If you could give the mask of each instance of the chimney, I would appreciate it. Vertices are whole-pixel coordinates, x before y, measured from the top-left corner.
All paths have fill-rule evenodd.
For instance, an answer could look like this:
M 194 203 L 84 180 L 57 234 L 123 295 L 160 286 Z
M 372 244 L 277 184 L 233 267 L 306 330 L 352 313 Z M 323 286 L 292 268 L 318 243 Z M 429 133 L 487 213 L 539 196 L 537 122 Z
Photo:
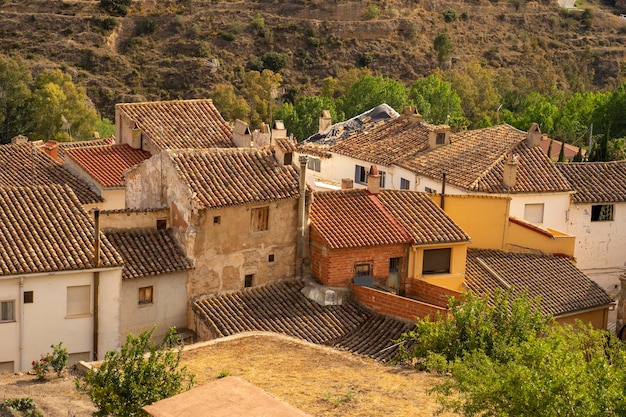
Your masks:
M 374 194 L 378 194 L 380 190 L 380 175 L 378 169 L 376 165 L 371 165 L 367 178 L 367 189 L 369 193 Z
M 53 140 L 48 140 L 41 148 L 47 155 L 51 156 L 54 160 L 59 160 L 58 155 L 58 142 Z
M 92 140 L 96 140 L 100 139 L 100 136 L 98 131 L 94 131 L 92 136 Z
M 327 131 L 332 125 L 332 119 L 329 110 L 322 110 L 321 116 L 319 119 L 319 133 L 323 133 Z
M 405 106 L 402 111 L 402 114 L 401 114 L 403 118 L 411 118 L 412 120 L 420 122 L 424 120 L 422 116 L 418 111 L 416 106 Z
M 351 178 L 343 178 L 341 181 L 341 189 L 344 190 L 353 189 L 353 179 Z
M 11 139 L 11 144 L 21 144 L 26 143 L 28 142 L 28 138 L 26 136 L 22 135 L 17 135 Z
M 512 154 L 507 156 L 504 164 L 503 173 L 503 183 L 506 188 L 510 189 L 514 187 L 516 183 L 516 177 L 518 165 L 518 155 Z
M 272 139 L 279 139 L 286 138 L 287 136 L 287 130 L 284 126 L 284 122 L 281 120 L 275 120 L 274 123 L 271 134 Z
M 233 131 L 233 140 L 234 144 L 238 147 L 251 147 L 251 136 L 248 124 L 236 118 Z
M 442 129 L 438 129 L 430 131 L 428 135 L 429 145 L 429 149 L 434 149 L 440 146 L 444 145 L 448 145 L 450 142 L 450 138 L 451 132 L 449 127 Z
M 541 132 L 538 124 L 537 123 L 533 123 L 528 131 L 526 139 L 528 147 L 533 148 L 531 147 L 539 146 L 541 139 Z
M 262 123 L 260 130 L 255 130 L 252 135 L 251 146 L 258 148 L 262 148 L 270 145 L 271 136 L 270 128 L 268 124 Z

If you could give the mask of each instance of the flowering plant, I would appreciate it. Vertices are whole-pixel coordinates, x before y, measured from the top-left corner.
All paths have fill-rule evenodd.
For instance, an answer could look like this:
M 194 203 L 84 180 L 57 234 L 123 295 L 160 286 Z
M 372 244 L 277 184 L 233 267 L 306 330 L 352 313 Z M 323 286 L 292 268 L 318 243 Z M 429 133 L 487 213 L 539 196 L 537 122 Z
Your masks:
M 50 362 L 52 357 L 49 353 L 45 355 L 41 355 L 41 359 L 32 361 L 32 368 L 38 380 L 43 381 L 46 377 L 47 373 L 50 366 Z

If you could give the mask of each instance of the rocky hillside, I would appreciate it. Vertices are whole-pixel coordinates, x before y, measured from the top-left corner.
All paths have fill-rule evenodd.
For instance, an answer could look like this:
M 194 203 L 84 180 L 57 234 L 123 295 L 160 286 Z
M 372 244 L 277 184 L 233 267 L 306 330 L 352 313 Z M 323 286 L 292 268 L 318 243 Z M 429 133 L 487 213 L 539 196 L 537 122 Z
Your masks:
M 433 49 L 433 41 L 438 34 L 447 33 L 455 48 L 455 69 L 473 61 L 483 62 L 511 76 L 513 80 L 526 79 L 533 88 L 547 93 L 553 85 L 565 91 L 613 88 L 624 81 L 626 22 L 616 11 L 596 3 L 586 4 L 594 11 L 563 10 L 555 3 L 474 0 L 463 2 L 440 0 L 382 0 L 360 1 L 346 0 L 170 1 L 164 0 L 134 1 L 127 16 L 111 18 L 99 8 L 98 0 L 0 0 L 0 53 L 22 56 L 35 72 L 43 68 L 60 68 L 72 74 L 76 83 L 86 87 L 89 95 L 104 116 L 112 117 L 115 102 L 127 101 L 207 97 L 213 85 L 223 82 L 238 84 L 241 72 L 268 52 L 284 53 L 288 63 L 281 71 L 284 86 L 293 94 L 317 91 L 322 79 L 345 69 L 366 65 L 374 72 L 410 83 L 440 67 Z M 220 67 L 206 65 L 215 58 Z

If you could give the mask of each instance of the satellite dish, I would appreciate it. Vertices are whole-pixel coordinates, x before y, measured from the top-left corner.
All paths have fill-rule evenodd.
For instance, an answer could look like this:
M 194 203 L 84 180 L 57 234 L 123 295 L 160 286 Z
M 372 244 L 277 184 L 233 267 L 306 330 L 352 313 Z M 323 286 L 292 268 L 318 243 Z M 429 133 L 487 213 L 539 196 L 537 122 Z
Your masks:
M 216 73 L 219 68 L 220 64 L 218 59 L 216 58 L 212 58 L 214 59 L 207 59 L 204 64 L 206 66 L 210 68 L 210 72 L 213 74 L 214 73 Z

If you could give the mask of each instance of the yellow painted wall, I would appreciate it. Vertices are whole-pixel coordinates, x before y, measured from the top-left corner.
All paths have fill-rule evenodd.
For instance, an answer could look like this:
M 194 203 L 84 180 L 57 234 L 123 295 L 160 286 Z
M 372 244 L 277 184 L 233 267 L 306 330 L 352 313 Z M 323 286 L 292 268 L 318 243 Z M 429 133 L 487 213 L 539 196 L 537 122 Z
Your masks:
M 507 246 L 506 250 L 518 251 L 529 250 L 533 251 L 538 250 L 547 253 L 553 253 L 564 254 L 570 256 L 574 256 L 575 242 L 575 237 L 561 232 L 550 229 L 545 230 L 552 235 L 552 237 L 510 221 Z
M 409 254 L 409 261 L 408 278 L 414 278 L 421 279 L 431 284 L 439 286 L 457 291 L 461 291 L 465 276 L 465 272 L 467 249 L 468 245 L 464 243 L 453 245 L 413 246 Z M 424 250 L 444 248 L 451 247 L 450 273 L 444 274 L 422 275 L 423 258 Z
M 576 320 L 580 320 L 584 323 L 591 323 L 595 329 L 606 329 L 608 321 L 608 314 L 609 312 L 608 307 L 603 309 L 595 310 L 569 316 L 556 318 L 556 321 L 562 324 L 574 324 Z

